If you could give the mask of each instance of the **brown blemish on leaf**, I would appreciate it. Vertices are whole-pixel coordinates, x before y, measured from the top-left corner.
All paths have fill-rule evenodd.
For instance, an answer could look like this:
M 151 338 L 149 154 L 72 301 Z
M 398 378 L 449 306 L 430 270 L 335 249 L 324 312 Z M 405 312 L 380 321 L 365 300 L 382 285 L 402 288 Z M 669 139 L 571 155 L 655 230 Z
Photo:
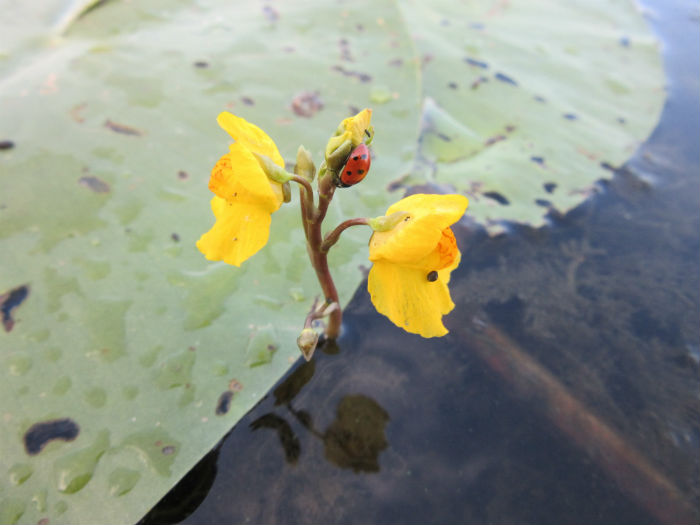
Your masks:
M 96 193 L 107 193 L 110 191 L 110 187 L 108 183 L 94 176 L 83 176 L 78 181 L 80 185 L 85 187 Z
M 179 180 L 186 180 L 189 178 L 189 174 L 185 171 L 184 170 L 180 170 L 177 175 Z
M 0 295 L 0 313 L 3 326 L 6 332 L 11 332 L 15 322 L 13 316 L 14 310 L 22 304 L 29 294 L 29 285 L 22 285 Z
M 87 103 L 82 103 L 73 107 L 69 112 L 71 119 L 78 123 L 83 123 L 85 120 L 84 116 L 80 113 L 87 107 Z
M 105 122 L 104 126 L 113 131 L 121 134 L 133 136 L 139 136 L 144 135 L 142 131 L 132 127 L 122 124 L 114 122 L 108 119 Z
M 298 116 L 306 118 L 311 118 L 324 107 L 323 102 L 320 97 L 318 91 L 310 92 L 312 91 L 305 91 L 296 95 L 291 102 L 291 107 L 294 113 Z
M 242 96 L 241 99 L 244 105 L 251 106 L 255 105 L 255 103 L 254 99 L 251 98 L 246 96 Z
M 13 141 L 9 140 L 3 140 L 1 141 L 0 142 L 0 151 L 3 150 L 8 150 L 13 149 L 15 145 Z
M 228 388 L 233 392 L 238 392 L 242 390 L 243 389 L 243 385 L 238 380 L 234 378 L 229 383 Z

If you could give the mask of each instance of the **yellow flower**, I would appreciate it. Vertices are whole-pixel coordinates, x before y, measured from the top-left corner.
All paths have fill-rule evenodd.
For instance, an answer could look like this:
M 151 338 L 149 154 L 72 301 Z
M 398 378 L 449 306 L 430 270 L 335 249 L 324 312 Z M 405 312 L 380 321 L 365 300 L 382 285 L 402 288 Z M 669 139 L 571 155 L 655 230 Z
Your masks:
M 424 337 L 443 336 L 448 332 L 440 319 L 454 308 L 448 289 L 450 274 L 458 265 L 461 257 L 454 235 L 450 227 L 462 217 L 468 205 L 468 199 L 461 195 L 436 195 L 416 194 L 403 199 L 388 208 L 386 215 L 402 211 L 406 213 L 406 217 L 391 230 L 384 232 L 375 232 L 370 240 L 369 259 L 374 263 L 369 273 L 368 288 L 373 303 L 378 312 L 388 317 L 393 323 L 409 332 L 419 334 Z
M 327 144 L 325 152 L 326 158 L 342 144 L 347 140 L 351 140 L 353 148 L 363 142 L 365 137 L 365 130 L 369 129 L 370 125 L 372 110 L 366 108 L 353 117 L 346 118 L 341 122 L 336 135 L 330 138 Z
M 237 266 L 257 252 L 267 243 L 272 213 L 279 209 L 283 201 L 283 194 L 281 184 L 269 180 L 253 153 L 263 154 L 283 168 L 284 162 L 275 144 L 265 132 L 244 119 L 223 111 L 216 120 L 219 124 L 235 141 L 230 147 L 230 151 L 219 159 L 212 171 L 208 188 L 215 194 L 210 204 L 216 220 L 213 227 L 198 240 L 197 247 L 209 260 L 219 260 Z

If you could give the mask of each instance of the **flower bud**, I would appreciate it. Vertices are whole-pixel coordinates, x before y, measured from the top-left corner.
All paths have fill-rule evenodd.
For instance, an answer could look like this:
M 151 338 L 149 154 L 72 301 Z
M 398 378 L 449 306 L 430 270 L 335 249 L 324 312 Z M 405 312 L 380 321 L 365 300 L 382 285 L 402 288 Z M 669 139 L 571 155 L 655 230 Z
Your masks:
M 269 179 L 275 182 L 282 184 L 291 180 L 292 176 L 282 167 L 273 162 L 268 156 L 254 152 L 253 153 L 259 164 Z
M 297 339 L 297 344 L 306 361 L 310 361 L 318 342 L 319 334 L 311 328 L 304 328 Z
M 311 183 L 314 180 L 315 174 L 315 166 L 310 152 L 303 146 L 299 146 L 296 163 L 294 169 L 294 173 L 302 177 Z
M 367 220 L 368 225 L 376 232 L 383 232 L 390 231 L 400 223 L 410 216 L 410 212 L 398 211 L 386 216 L 381 216 Z

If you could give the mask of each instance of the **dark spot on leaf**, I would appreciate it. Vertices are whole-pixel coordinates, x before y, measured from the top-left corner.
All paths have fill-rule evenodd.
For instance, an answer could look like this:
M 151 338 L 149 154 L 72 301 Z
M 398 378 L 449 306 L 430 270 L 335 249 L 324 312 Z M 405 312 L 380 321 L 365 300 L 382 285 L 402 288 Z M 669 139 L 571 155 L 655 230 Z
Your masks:
M 427 279 L 429 282 L 433 282 L 437 281 L 438 277 L 438 272 L 434 270 L 427 274 Z
M 331 68 L 332 70 L 340 73 L 345 76 L 357 78 L 360 82 L 365 83 L 369 82 L 373 79 L 369 74 L 356 71 L 348 70 L 341 66 L 337 65 Z
M 185 180 L 189 178 L 189 174 L 185 171 L 184 170 L 180 170 L 177 175 L 180 180 Z
M 530 160 L 540 165 L 544 165 L 544 158 L 540 156 L 532 156 L 531 155 Z
M 172 233 L 171 235 L 171 239 L 175 242 L 179 242 L 180 240 L 180 236 L 176 233 Z
M 362 32 L 366 29 L 365 28 L 364 25 L 360 24 L 357 24 L 356 27 L 357 31 Z
M 452 81 L 453 82 L 449 82 L 448 85 L 449 88 L 454 90 L 458 88 L 458 84 L 457 83 Z
M 70 418 L 64 418 L 37 423 L 31 426 L 24 435 L 24 443 L 26 452 L 31 455 L 36 455 L 52 440 L 72 441 L 78 436 L 80 429 L 78 425 Z
M 509 205 L 509 202 L 507 198 L 501 194 L 497 192 L 489 191 L 491 192 L 484 192 L 483 195 L 498 202 L 499 204 L 504 205 Z
M 498 80 L 502 82 L 510 84 L 514 86 L 518 85 L 516 81 L 512 78 L 502 73 L 498 72 L 494 75 L 497 80 Z
M 612 165 L 609 163 L 605 161 L 604 161 L 600 163 L 600 165 L 602 168 L 613 172 L 616 171 L 616 168 Z
M 340 59 L 344 61 L 353 62 L 354 60 L 350 51 L 350 48 L 348 40 L 344 38 L 339 39 L 340 55 Z
M 542 103 L 546 103 L 546 99 L 544 97 L 537 95 L 533 97 L 535 101 Z
M 142 136 L 143 132 L 135 128 L 122 124 L 114 122 L 108 119 L 106 120 L 104 125 L 109 129 L 117 133 L 133 136 Z
M 484 142 L 485 146 L 490 146 L 496 143 L 507 139 L 505 135 L 498 135 L 489 138 Z
M 175 450 L 175 446 L 169 445 L 164 447 L 163 447 L 161 451 L 163 455 L 170 455 L 174 453 L 176 449 Z
M 544 207 L 551 207 L 551 202 L 545 199 L 535 199 L 535 201 L 536 205 Z
M 624 36 L 620 38 L 619 42 L 622 47 L 629 47 L 630 45 L 630 40 L 628 37 Z
M 397 58 L 390 60 L 388 63 L 389 66 L 396 67 L 403 65 L 403 59 L 401 58 Z
M 557 184 L 552 182 L 548 182 L 543 185 L 546 192 L 551 194 L 556 189 L 557 185 Z
M 200 61 L 196 61 L 193 63 L 194 67 L 202 69 L 207 68 L 209 67 L 209 63 L 205 61 L 201 60 Z
M 274 22 L 278 20 L 279 18 L 279 12 L 275 9 L 269 5 L 265 5 L 264 7 L 263 5 L 263 13 L 266 19 L 270 22 Z
M 475 22 L 474 23 L 470 23 L 469 26 L 472 29 L 478 30 L 482 30 L 485 29 L 485 25 L 483 23 Z
M 222 415 L 226 414 L 230 410 L 231 402 L 235 393 L 230 390 L 225 390 L 220 396 L 217 402 L 216 409 L 215 411 L 216 415 Z
M 448 136 L 442 133 L 437 133 L 438 138 L 446 142 L 451 142 L 452 139 Z
M 464 58 L 464 60 L 466 63 L 472 66 L 477 67 L 484 69 L 488 68 L 488 64 L 485 62 L 481 61 L 468 57 Z
M 512 125 L 506 125 L 505 129 L 506 133 L 511 133 L 517 129 L 516 126 Z
M 0 295 L 0 311 L 3 326 L 6 332 L 11 332 L 15 322 L 12 316 L 15 309 L 20 306 L 29 294 L 29 285 L 22 285 Z
M 246 96 L 243 96 L 242 95 L 241 100 L 245 105 L 252 106 L 256 103 L 255 102 L 252 98 Z
M 305 91 L 296 95 L 292 100 L 291 107 L 294 113 L 298 116 L 306 118 L 311 118 L 324 107 L 323 101 L 321 99 L 318 91 L 310 92 L 312 91 Z
M 567 113 L 563 115 L 564 118 L 568 120 L 576 120 L 578 119 L 577 115 L 576 115 L 572 113 Z
M 0 150 L 8 150 L 13 149 L 15 145 L 13 141 L 9 140 L 4 140 L 0 141 Z
M 109 184 L 95 176 L 84 176 L 79 179 L 79 184 L 87 188 L 96 193 L 107 193 L 111 190 Z
M 277 350 L 277 346 L 274 344 L 268 344 L 267 346 L 267 350 L 271 352 L 275 352 Z
M 626 124 L 626 119 L 622 117 L 618 117 L 617 120 L 618 123 L 622 124 Z

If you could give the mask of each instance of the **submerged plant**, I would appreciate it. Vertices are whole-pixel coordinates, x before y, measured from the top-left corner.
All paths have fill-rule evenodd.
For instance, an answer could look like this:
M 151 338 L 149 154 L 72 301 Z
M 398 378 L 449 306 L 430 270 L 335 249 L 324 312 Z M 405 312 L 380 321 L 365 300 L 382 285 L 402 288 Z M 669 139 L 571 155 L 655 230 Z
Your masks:
M 343 231 L 351 226 L 366 225 L 373 230 L 369 243 L 369 258 L 373 265 L 369 274 L 368 287 L 374 307 L 399 327 L 424 337 L 444 336 L 447 332 L 441 318 L 454 308 L 448 289 L 450 274 L 459 264 L 460 253 L 450 226 L 460 219 L 468 206 L 467 198 L 461 195 L 411 195 L 390 206 L 385 215 L 373 218 L 353 218 L 346 220 L 323 236 L 322 225 L 335 191 L 359 183 L 368 173 L 371 162 L 369 147 L 374 136 L 370 109 L 364 109 L 354 116 L 343 120 L 327 142 L 324 159 L 317 174 L 310 153 L 300 145 L 293 173 L 289 173 L 274 141 L 262 130 L 244 119 L 225 112 L 219 115 L 217 122 L 235 141 L 214 166 L 208 186 L 215 195 L 210 203 L 216 220 L 213 227 L 198 240 L 197 247 L 209 260 L 221 260 L 237 267 L 264 247 L 268 240 L 272 214 L 285 202 L 290 202 L 290 182 L 298 183 L 302 220 L 308 253 L 323 293 L 323 300 L 315 301 L 296 342 L 306 359 L 310 359 L 316 347 L 322 326 L 328 339 L 336 339 L 343 319 L 338 294 L 328 266 L 327 253 L 338 241 Z

